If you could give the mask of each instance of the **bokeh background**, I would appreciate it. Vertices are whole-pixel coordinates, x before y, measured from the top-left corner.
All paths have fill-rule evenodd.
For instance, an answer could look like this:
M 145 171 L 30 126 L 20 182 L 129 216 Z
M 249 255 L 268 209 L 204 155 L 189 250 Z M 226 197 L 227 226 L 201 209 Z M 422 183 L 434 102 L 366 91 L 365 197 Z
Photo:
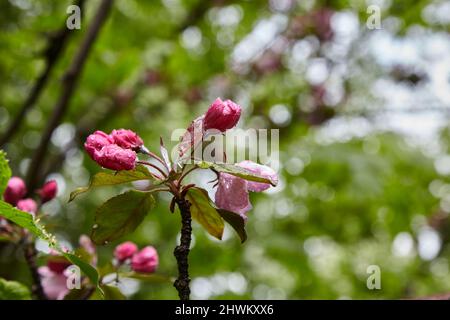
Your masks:
M 254 208 L 249 214 L 247 243 L 241 244 L 231 229 L 227 228 L 222 242 L 212 238 L 196 224 L 190 260 L 193 299 L 372 299 L 421 297 L 450 291 L 449 259 L 450 165 L 448 120 L 450 112 L 450 1 L 356 0 L 350 1 L 232 0 L 115 0 L 110 15 L 92 49 L 66 114 L 52 135 L 50 147 L 39 170 L 39 180 L 55 178 L 60 188 L 58 199 L 44 206 L 48 228 L 63 242 L 75 244 L 80 234 L 89 234 L 96 207 L 121 189 L 98 189 L 68 204 L 68 194 L 77 187 L 85 185 L 99 168 L 82 150 L 82 142 L 88 134 L 97 129 L 107 131 L 120 127 L 133 129 L 141 135 L 150 149 L 157 150 L 161 135 L 171 147 L 170 136 L 173 129 L 186 127 L 193 118 L 201 114 L 216 97 L 231 98 L 245 109 L 238 127 L 280 129 L 280 186 L 265 193 L 251 195 Z M 64 26 L 70 1 L 30 0 L 3 0 L 0 4 L 0 134 L 5 132 L 19 112 L 33 85 L 45 67 L 44 51 L 55 32 Z M 42 94 L 5 146 L 14 175 L 24 176 L 61 90 L 61 77 L 68 67 L 99 5 L 100 0 L 88 0 L 83 7 L 80 30 L 73 30 Z M 168 197 L 161 196 L 156 207 L 134 234 L 121 240 L 131 239 L 141 246 L 151 244 L 158 249 L 161 260 L 158 273 L 175 276 L 176 264 L 172 254 L 179 228 L 179 217 L 168 212 Z M 0 246 L 0 277 L 32 283 L 26 265 L 14 246 L 2 242 Z M 121 288 L 130 299 L 177 299 L 177 293 L 171 285 L 128 281 Z M 368 265 L 378 265 L 381 270 L 381 290 L 369 290 L 366 286 Z M 371 30 L 366 26 L 368 5 L 377 5 L 381 10 L 381 29 Z M 110 261 L 115 242 L 99 248 L 100 264 Z

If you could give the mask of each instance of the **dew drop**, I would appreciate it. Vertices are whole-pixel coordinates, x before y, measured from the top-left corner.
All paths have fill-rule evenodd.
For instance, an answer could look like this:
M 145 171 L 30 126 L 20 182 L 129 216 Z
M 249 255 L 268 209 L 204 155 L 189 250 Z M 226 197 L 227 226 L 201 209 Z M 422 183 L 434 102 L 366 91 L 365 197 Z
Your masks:
M 98 224 L 94 224 L 93 227 L 93 229 L 97 229 L 98 228 Z

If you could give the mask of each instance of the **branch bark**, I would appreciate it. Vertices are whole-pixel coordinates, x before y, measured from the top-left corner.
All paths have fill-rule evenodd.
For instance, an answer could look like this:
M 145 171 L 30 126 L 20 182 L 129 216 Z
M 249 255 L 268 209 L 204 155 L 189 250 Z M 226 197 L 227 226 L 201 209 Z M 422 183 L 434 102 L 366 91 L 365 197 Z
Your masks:
M 190 281 L 188 267 L 188 257 L 190 249 L 191 237 L 192 230 L 191 223 L 191 215 L 190 208 L 191 204 L 186 200 L 182 198 L 177 198 L 176 202 L 180 210 L 182 227 L 181 228 L 180 245 L 176 246 L 174 251 L 174 255 L 177 261 L 178 269 L 178 277 L 174 283 L 174 287 L 177 289 L 180 300 L 186 301 L 189 300 L 190 293 L 190 289 L 189 285 Z
M 24 256 L 30 270 L 33 281 L 32 290 L 33 295 L 37 297 L 37 299 L 42 300 L 47 300 L 47 297 L 44 291 L 42 286 L 41 279 L 38 269 L 36 261 L 37 253 L 34 242 L 28 233 L 24 238 Z
M 49 36 L 47 47 L 44 52 L 44 56 L 46 63 L 45 67 L 40 76 L 36 80 L 28 96 L 24 102 L 21 108 L 4 133 L 0 138 L 0 147 L 9 141 L 14 135 L 19 128 L 29 110 L 30 110 L 39 98 L 59 58 L 63 52 L 71 31 L 66 26 L 65 21 L 62 28 Z M 84 5 L 85 0 L 78 0 L 76 4 L 82 9 Z
M 26 178 L 27 184 L 29 190 L 34 190 L 37 184 L 41 178 L 39 172 L 47 150 L 50 139 L 54 130 L 60 123 L 64 115 L 68 108 L 70 100 L 73 95 L 79 78 L 90 51 L 102 26 L 106 20 L 111 8 L 113 0 L 102 0 L 96 13 L 95 18 L 88 30 L 69 68 L 64 75 L 62 81 L 62 92 L 53 109 L 53 113 L 43 134 L 39 145 L 34 154 L 29 167 Z

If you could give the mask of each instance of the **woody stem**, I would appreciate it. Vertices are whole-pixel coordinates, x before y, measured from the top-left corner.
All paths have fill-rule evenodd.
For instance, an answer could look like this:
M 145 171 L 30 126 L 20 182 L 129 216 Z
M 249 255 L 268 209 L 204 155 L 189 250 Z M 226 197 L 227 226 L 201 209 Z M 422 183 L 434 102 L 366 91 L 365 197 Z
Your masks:
M 190 293 L 189 282 L 190 282 L 188 266 L 188 257 L 190 249 L 191 237 L 192 230 L 191 223 L 191 215 L 190 208 L 191 204 L 184 198 L 176 197 L 176 202 L 180 210 L 182 227 L 181 228 L 180 245 L 176 246 L 174 251 L 174 255 L 177 261 L 178 269 L 178 278 L 175 280 L 174 285 L 178 292 L 179 298 L 184 301 L 189 300 Z
M 24 236 L 24 256 L 27 263 L 29 267 L 33 281 L 32 291 L 35 296 L 40 300 L 47 300 L 47 297 L 43 289 L 36 261 L 37 252 L 34 246 L 34 243 L 27 232 Z
M 156 165 L 146 161 L 138 161 L 137 163 L 146 165 L 151 167 L 155 169 L 161 173 L 164 179 L 165 178 L 167 177 L 167 175 L 161 168 Z

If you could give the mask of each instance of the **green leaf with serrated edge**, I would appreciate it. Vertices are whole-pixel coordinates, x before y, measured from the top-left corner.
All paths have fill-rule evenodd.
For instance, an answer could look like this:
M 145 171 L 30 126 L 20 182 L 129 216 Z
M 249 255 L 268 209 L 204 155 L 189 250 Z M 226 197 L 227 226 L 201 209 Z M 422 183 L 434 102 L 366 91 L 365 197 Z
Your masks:
M 4 279 L 0 278 L 0 300 L 30 300 L 31 298 L 30 290 L 24 285 L 18 282 L 14 281 L 8 281 Z
M 11 177 L 11 171 L 6 157 L 6 153 L 4 151 L 0 150 L 0 197 L 2 196 L 9 180 Z
M 94 226 L 92 232 L 91 239 L 97 244 L 106 244 L 107 242 L 115 240 L 134 231 L 141 223 L 150 210 L 153 208 L 155 201 L 153 197 L 150 193 L 131 190 L 130 191 L 123 193 L 108 200 L 96 210 Z
M 224 223 L 222 218 L 212 204 L 209 198 L 207 191 L 203 189 L 197 187 L 193 187 L 188 190 L 186 195 L 186 199 L 191 203 L 191 207 L 190 207 L 192 218 L 202 225 L 211 235 L 221 240 L 223 233 L 224 227 Z
M 124 170 L 115 172 L 113 171 L 104 171 L 96 173 L 91 180 L 89 186 L 83 187 L 78 188 L 71 193 L 70 196 L 69 202 L 73 201 L 77 196 L 88 191 L 92 188 L 96 187 L 117 185 L 141 180 L 154 180 L 154 178 L 146 167 L 142 165 L 137 165 L 134 170 Z
M 269 178 L 253 173 L 248 170 L 233 164 L 219 164 L 210 162 L 202 161 L 196 162 L 199 168 L 206 169 L 213 169 L 219 172 L 225 173 L 236 176 L 249 181 L 259 182 L 264 183 L 271 184 L 272 186 L 276 186 L 278 182 Z
M 20 210 L 3 201 L 0 201 L 0 216 L 1 216 L 13 222 L 21 227 L 26 229 L 32 233 L 36 236 L 42 239 L 49 241 L 51 237 L 51 235 L 47 233 L 43 227 L 35 220 L 31 214 Z
M 245 242 L 247 238 L 247 234 L 245 228 L 245 219 L 240 215 L 236 213 L 221 209 L 217 209 L 217 210 L 221 216 L 227 223 L 231 225 L 241 239 L 241 243 Z
M 84 274 L 91 280 L 93 284 L 98 285 L 99 280 L 99 276 L 97 270 L 92 266 L 88 263 L 84 261 L 79 257 L 72 253 L 62 252 L 61 250 L 61 254 L 68 260 L 75 265 L 77 265 Z
M 80 267 L 81 271 L 91 280 L 94 285 L 98 286 L 98 280 L 99 278 L 96 269 L 89 264 L 83 261 L 75 255 L 67 252 L 62 249 L 57 242 L 55 237 L 46 231 L 44 227 L 40 224 L 38 219 L 34 219 L 32 215 L 26 212 L 24 212 L 13 207 L 9 204 L 3 201 L 0 201 L 0 215 L 13 222 L 32 233 L 34 235 L 48 242 L 49 246 L 53 248 L 68 259 L 72 263 Z

